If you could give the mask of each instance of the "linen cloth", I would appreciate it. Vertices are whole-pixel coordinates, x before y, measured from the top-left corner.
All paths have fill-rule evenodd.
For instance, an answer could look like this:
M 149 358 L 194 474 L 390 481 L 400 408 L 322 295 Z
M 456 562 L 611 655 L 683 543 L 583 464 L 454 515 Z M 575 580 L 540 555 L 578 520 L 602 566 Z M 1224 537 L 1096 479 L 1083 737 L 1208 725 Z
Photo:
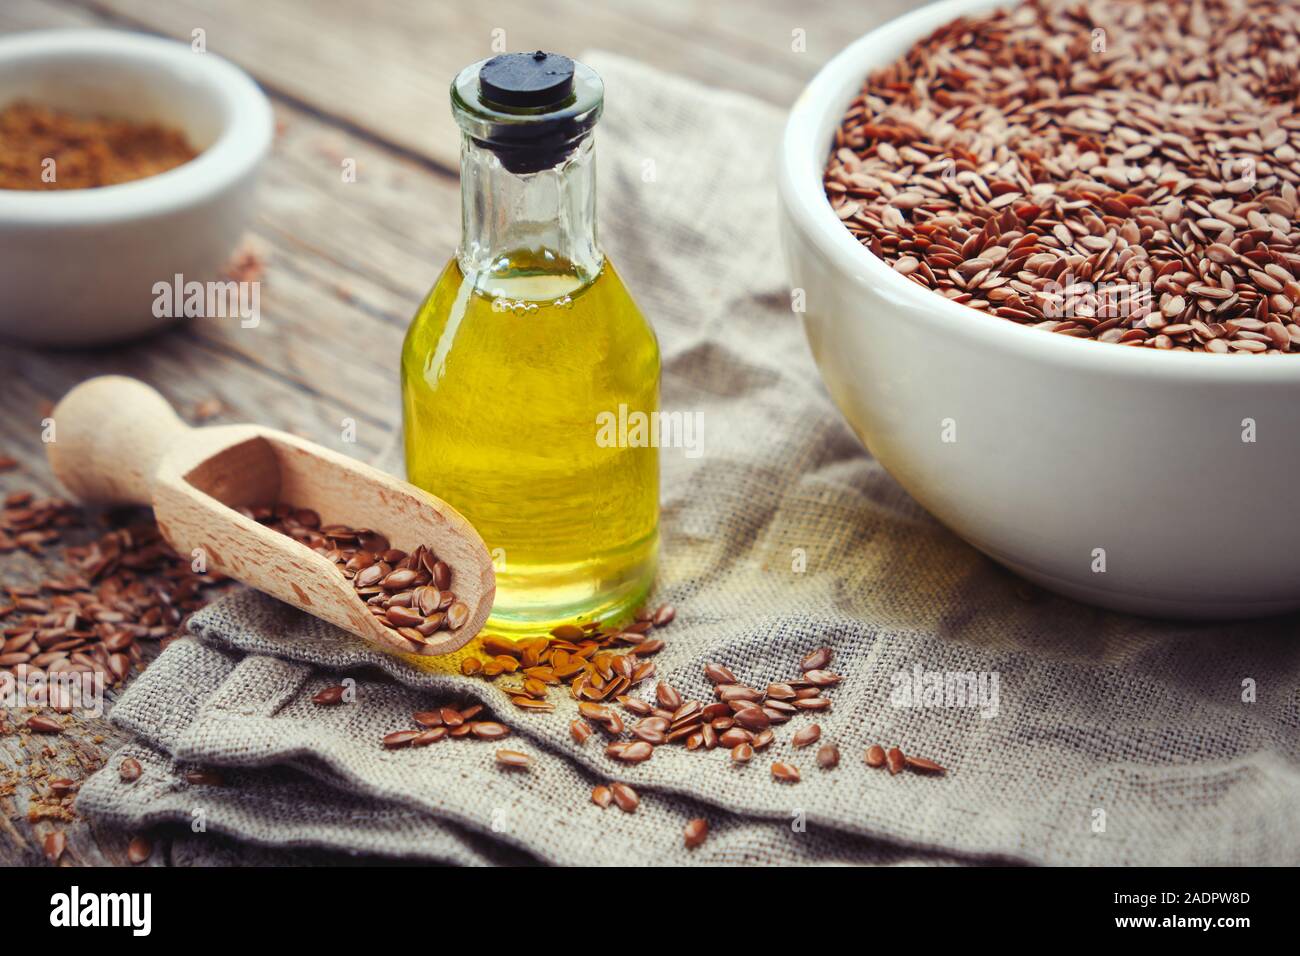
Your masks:
M 771 106 L 683 81 L 608 54 L 584 58 L 606 79 L 608 107 L 598 133 L 603 243 L 658 331 L 664 357 L 663 408 L 702 416 L 702 454 L 662 448 L 662 558 L 657 597 L 680 609 L 656 661 L 660 675 L 688 697 L 711 699 L 701 664 L 718 660 L 755 687 L 794 676 L 806 651 L 828 644 L 844 683 L 828 692 L 834 708 L 778 728 L 777 743 L 744 767 L 734 767 L 725 748 L 697 753 L 672 745 L 632 768 L 605 757 L 601 732 L 580 746 L 567 733 L 577 706 L 559 691 L 555 714 L 519 713 L 491 683 L 450 673 L 419 673 L 319 621 L 253 592 L 238 591 L 195 616 L 191 638 L 174 643 L 124 694 L 111 716 L 136 738 L 82 789 L 78 807 L 92 818 L 127 828 L 202 818 L 206 831 L 186 838 L 174 858 L 190 863 L 273 860 L 288 847 L 463 864 L 730 864 L 1023 862 L 1049 864 L 1300 864 L 1300 650 L 1295 618 L 1225 626 L 1155 622 L 1096 610 L 1033 590 L 938 526 L 862 449 L 824 391 L 791 308 L 775 225 L 775 153 L 783 114 Z M 418 750 L 384 751 L 379 738 L 409 726 L 412 711 L 480 700 L 514 730 L 505 743 L 449 740 Z M 997 675 L 996 707 L 902 706 L 892 696 L 899 679 L 921 673 Z M 931 757 L 950 769 L 944 778 L 872 770 L 862 760 L 866 745 L 879 742 Z M 814 721 L 842 752 L 840 767 L 821 771 L 811 749 L 791 749 L 792 731 Z M 627 780 L 643 797 L 635 815 L 591 805 L 590 788 L 608 780 Z M 356 702 L 335 708 L 315 707 L 312 694 L 345 678 L 355 680 Z M 492 762 L 500 745 L 535 755 L 531 771 L 507 771 Z M 687 852 L 681 830 L 693 816 L 710 821 L 710 839 Z M 182 775 L 193 766 L 225 768 L 222 786 L 190 785 Z M 798 765 L 804 780 L 795 786 L 771 780 L 774 759 Z M 129 753 L 146 771 L 133 785 L 118 780 L 117 763 Z

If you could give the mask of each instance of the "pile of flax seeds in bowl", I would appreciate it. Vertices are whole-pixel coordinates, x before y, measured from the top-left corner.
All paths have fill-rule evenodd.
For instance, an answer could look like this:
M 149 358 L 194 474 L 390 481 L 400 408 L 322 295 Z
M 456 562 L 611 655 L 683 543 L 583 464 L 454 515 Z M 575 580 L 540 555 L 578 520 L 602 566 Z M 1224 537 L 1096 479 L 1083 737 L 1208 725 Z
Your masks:
M 852 235 L 901 275 L 956 302 L 1021 324 L 1080 338 L 1155 349 L 1272 354 L 1300 351 L 1300 227 L 1296 225 L 1300 176 L 1300 5 L 1282 0 L 1240 3 L 1229 0 L 1033 0 L 1018 6 L 954 21 L 912 47 L 901 59 L 869 76 L 837 132 L 823 182 L 830 203 Z

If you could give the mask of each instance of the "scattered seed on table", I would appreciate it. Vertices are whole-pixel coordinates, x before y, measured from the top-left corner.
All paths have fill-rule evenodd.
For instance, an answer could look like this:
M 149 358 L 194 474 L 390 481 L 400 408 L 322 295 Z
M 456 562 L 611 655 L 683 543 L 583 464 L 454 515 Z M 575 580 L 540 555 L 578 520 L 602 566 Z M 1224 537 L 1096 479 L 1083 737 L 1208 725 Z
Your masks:
M 212 769 L 198 769 L 189 771 L 184 774 L 186 781 L 191 784 L 201 786 L 222 786 L 224 783 L 224 779 L 220 772 Z
M 832 743 L 828 743 L 821 746 L 817 753 L 817 762 L 822 769 L 832 769 L 838 765 L 840 758 L 840 754 L 838 748 Z
M 730 669 L 719 663 L 707 663 L 704 669 L 705 675 L 713 684 L 735 684 L 737 680 L 735 675 Z
M 909 755 L 905 755 L 905 760 L 908 767 L 913 770 L 930 773 L 942 774 L 946 773 L 946 769 L 933 761 L 926 758 Z
M 792 783 L 798 783 L 800 780 L 800 775 L 798 769 L 792 765 L 780 762 L 772 763 L 771 772 L 772 776 L 777 782 Z
M 687 849 L 695 849 L 704 843 L 707 837 L 709 829 L 707 820 L 700 818 L 696 818 L 689 821 L 684 830 L 684 844 Z
M 800 666 L 801 672 L 818 671 L 823 670 L 830 664 L 832 657 L 832 650 L 828 647 L 822 647 L 811 652 L 802 659 Z
M 26 721 L 25 726 L 34 733 L 47 734 L 61 734 L 64 728 L 62 724 L 53 718 L 38 714 L 31 717 Z
M 660 706 L 671 711 L 676 710 L 682 703 L 682 698 L 679 692 L 665 682 L 660 682 L 656 687 L 656 697 Z
M 473 735 L 480 739 L 491 740 L 497 740 L 509 735 L 509 729 L 501 723 L 493 721 L 474 721 L 471 726 Z
M 153 847 L 151 840 L 144 836 L 137 836 L 130 841 L 127 850 L 127 859 L 132 865 L 137 865 L 148 860 L 152 853 Z
M 840 683 L 843 679 L 841 675 L 825 670 L 815 669 L 805 672 L 804 677 L 805 680 L 817 687 L 828 687 Z
M 871 745 L 867 750 L 865 759 L 868 766 L 875 768 L 885 767 L 886 762 L 886 754 L 884 748 L 878 745 Z
M 142 766 L 135 758 L 129 757 L 125 757 L 121 762 L 119 766 L 119 773 L 120 779 L 124 782 L 132 782 L 138 779 L 142 773 Z
M 636 715 L 643 716 L 649 715 L 653 712 L 654 708 L 647 702 L 638 698 L 634 698 L 625 696 L 620 696 L 619 701 L 626 710 Z
M 532 759 L 528 754 L 512 750 L 502 749 L 497 751 L 495 756 L 497 763 L 509 768 L 518 768 L 516 769 L 528 768 L 532 763 Z
M 905 758 L 901 750 L 897 747 L 892 747 L 886 753 L 886 762 L 890 774 L 895 775 L 903 769 L 906 763 Z
M 627 813 L 635 812 L 639 804 L 639 797 L 634 789 L 623 783 L 613 783 L 610 787 L 614 803 L 623 811 Z
M 639 763 L 650 759 L 653 755 L 654 747 L 649 743 L 642 740 L 626 743 L 619 747 L 617 752 L 608 754 L 619 760 L 629 763 Z
M 403 730 L 390 733 L 382 739 L 383 746 L 388 749 L 397 749 L 409 746 L 415 738 L 419 736 L 421 732 L 413 730 Z
M 821 727 L 815 723 L 802 728 L 793 735 L 791 742 L 795 748 L 801 748 L 812 744 L 818 741 L 821 735 Z
M 49 863 L 56 864 L 62 856 L 66 848 L 66 834 L 60 830 L 52 830 L 43 838 L 43 853 Z
M 608 807 L 613 799 L 613 795 L 609 786 L 599 785 L 593 788 L 591 795 L 592 802 L 603 809 Z
M 313 696 L 312 700 L 314 704 L 321 706 L 332 706 L 340 704 L 343 700 L 346 689 L 343 685 L 336 685 L 324 689 Z

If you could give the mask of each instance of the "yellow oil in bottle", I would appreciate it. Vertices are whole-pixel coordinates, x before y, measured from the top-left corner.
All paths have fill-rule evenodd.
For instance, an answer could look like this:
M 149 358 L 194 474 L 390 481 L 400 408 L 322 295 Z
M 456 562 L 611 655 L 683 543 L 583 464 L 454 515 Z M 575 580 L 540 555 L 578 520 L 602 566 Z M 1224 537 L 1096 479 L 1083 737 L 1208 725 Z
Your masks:
M 655 413 L 658 401 L 659 356 L 656 338 L 612 266 L 605 260 L 594 278 L 585 279 L 566 259 L 545 251 L 515 251 L 496 257 L 487 272 L 467 277 L 454 257 L 419 309 L 406 338 L 402 358 L 405 449 L 409 480 L 447 500 L 472 522 L 492 552 L 497 568 L 497 596 L 489 630 L 538 633 L 563 622 L 607 619 L 625 615 L 643 600 L 653 581 L 657 552 L 658 450 L 628 441 L 613 422 Z
M 656 337 L 597 243 L 593 130 L 603 106 L 603 84 L 592 70 L 565 57 L 539 52 L 498 56 L 466 67 L 451 84 L 451 110 L 461 129 L 462 237 L 457 251 L 416 313 L 406 338 L 401 362 L 406 462 L 409 480 L 449 502 L 472 522 L 492 553 L 497 572 L 496 601 L 487 627 L 494 632 L 538 634 L 561 623 L 602 621 L 625 616 L 643 600 L 652 584 L 657 554 L 658 452 L 633 425 L 657 414 L 659 359 Z

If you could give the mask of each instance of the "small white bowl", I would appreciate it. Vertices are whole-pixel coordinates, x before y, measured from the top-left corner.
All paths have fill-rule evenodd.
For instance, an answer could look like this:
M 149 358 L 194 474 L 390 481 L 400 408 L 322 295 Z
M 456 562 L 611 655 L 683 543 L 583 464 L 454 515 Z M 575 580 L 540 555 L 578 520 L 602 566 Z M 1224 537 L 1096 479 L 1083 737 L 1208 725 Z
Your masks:
M 108 30 L 48 30 L 0 37 L 0 109 L 18 98 L 82 114 L 99 114 L 139 121 L 153 120 L 182 131 L 199 154 L 194 160 L 154 177 L 101 188 L 51 191 L 0 190 L 0 336 L 30 344 L 68 346 L 94 345 L 136 337 L 173 320 L 155 315 L 153 286 L 182 274 L 185 282 L 216 280 L 236 246 L 252 211 L 256 174 L 272 140 L 273 124 L 269 100 L 245 73 L 215 54 L 194 52 L 186 44 L 144 35 Z
M 896 59 L 918 40 L 958 16 L 1002 5 L 988 0 L 950 0 L 913 11 L 859 39 L 825 66 L 795 103 L 783 137 L 779 183 L 783 238 L 794 286 L 806 290 L 806 336 L 833 399 L 870 452 L 931 513 L 988 556 L 1048 589 L 1104 607 L 1157 616 L 1207 618 L 1261 616 L 1300 608 L 1300 358 L 1160 352 L 1075 339 L 1033 329 L 956 304 L 903 278 L 853 238 L 831 209 L 821 183 L 834 132 L 868 73 Z M 955 424 L 955 441 L 943 441 L 944 421 Z M 1252 419 L 1257 441 L 1242 441 Z

